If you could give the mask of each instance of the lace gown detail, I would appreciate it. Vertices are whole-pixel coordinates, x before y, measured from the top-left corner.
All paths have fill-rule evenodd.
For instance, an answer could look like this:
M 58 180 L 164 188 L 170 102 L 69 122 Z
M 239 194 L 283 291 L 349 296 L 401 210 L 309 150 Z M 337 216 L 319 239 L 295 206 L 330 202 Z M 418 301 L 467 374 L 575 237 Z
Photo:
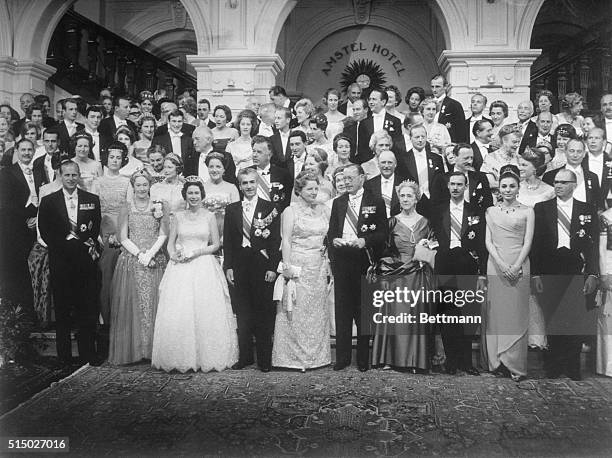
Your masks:
M 227 283 L 220 265 L 214 256 L 209 254 L 200 256 L 186 263 L 169 263 L 159 288 L 160 294 L 158 310 L 155 326 L 152 362 L 154 367 L 169 371 L 175 369 L 184 373 L 189 370 L 218 371 L 231 367 L 238 359 L 238 348 L 235 318 L 232 311 Z M 192 220 L 184 211 L 174 215 L 177 232 L 176 249 L 182 248 L 185 253 L 207 246 L 210 238 L 210 224 L 217 224 L 212 214 L 205 211 Z
M 331 362 L 329 315 L 327 300 L 327 276 L 326 259 L 322 253 L 323 241 L 328 229 L 329 217 L 328 208 L 318 204 L 314 210 L 299 203 L 291 204 L 295 212 L 294 226 L 291 238 L 291 254 L 290 265 L 301 268 L 300 276 L 295 280 L 297 293 L 290 321 L 287 314 L 280 305 L 276 318 L 272 359 L 272 366 L 298 369 L 316 368 L 327 365 Z
M 125 364 L 151 358 L 154 325 L 158 300 L 158 287 L 163 276 L 166 265 L 166 257 L 160 249 L 149 268 L 139 263 L 137 257 L 122 248 L 113 276 L 111 296 L 111 306 L 109 362 L 115 364 Z M 153 246 L 159 235 L 161 221 L 153 217 L 150 204 L 145 210 L 137 210 L 132 203 L 128 211 L 128 237 L 141 250 L 147 250 Z

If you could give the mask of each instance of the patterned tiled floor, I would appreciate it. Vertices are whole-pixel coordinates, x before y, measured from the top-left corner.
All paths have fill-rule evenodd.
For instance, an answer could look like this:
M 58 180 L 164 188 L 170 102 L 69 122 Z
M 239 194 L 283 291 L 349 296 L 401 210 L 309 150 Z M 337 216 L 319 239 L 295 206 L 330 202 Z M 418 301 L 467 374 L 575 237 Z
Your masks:
M 328 368 L 306 373 L 276 371 L 264 374 L 253 369 L 204 374 L 166 374 L 141 364 L 128 367 L 86 367 L 0 419 L 2 436 L 69 436 L 72 453 L 83 455 L 168 455 L 279 456 L 294 455 L 317 456 L 429 455 L 454 456 L 608 456 L 612 446 L 612 378 L 591 376 L 582 382 L 538 379 L 517 383 L 484 375 L 480 377 L 439 375 L 427 376 L 375 370 L 360 374 L 355 368 L 336 373 Z

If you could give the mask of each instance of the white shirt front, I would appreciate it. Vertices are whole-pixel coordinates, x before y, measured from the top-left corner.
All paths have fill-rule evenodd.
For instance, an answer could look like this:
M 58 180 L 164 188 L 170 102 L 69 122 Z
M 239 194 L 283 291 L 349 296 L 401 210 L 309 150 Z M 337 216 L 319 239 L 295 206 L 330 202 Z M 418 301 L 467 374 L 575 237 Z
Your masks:
M 441 107 L 444 99 L 446 98 L 446 94 L 443 94 L 438 98 L 433 97 L 436 101 L 438 109 L 439 108 L 434 118 L 434 122 L 437 123 L 439 122 L 439 116 L 441 111 Z
M 469 133 L 470 139 L 470 143 L 475 141 L 475 138 L 473 132 L 473 127 L 476 121 L 482 120 L 482 112 L 480 115 L 476 116 L 472 115 L 470 119 Z
M 570 238 L 563 228 L 559 219 L 557 216 L 558 236 L 558 243 L 557 248 L 565 247 L 569 249 L 570 247 Z M 571 225 L 572 214 L 573 208 L 573 199 L 571 198 L 564 202 L 561 199 L 557 198 L 557 206 L 562 208 L 567 217 L 570 222 L 570 227 Z
M 127 126 L 127 121 L 123 119 L 118 118 L 116 115 L 113 115 L 113 119 L 115 124 L 115 127 L 116 129 L 120 127 L 121 126 Z
M 374 113 L 372 113 L 373 120 L 373 124 L 374 132 L 378 131 L 383 130 L 384 126 L 384 119 L 386 114 L 386 110 L 382 109 L 378 114 Z
M 427 162 L 427 156 L 425 148 L 419 152 L 415 149 L 413 149 L 415 160 L 418 177 L 419 185 L 422 194 L 426 195 L 429 199 L 428 167 Z
M 70 195 L 64 188 L 63 191 L 64 198 L 68 216 L 70 220 L 76 224 L 78 220 L 78 193 L 76 189 Z
M 285 132 L 279 131 L 282 147 L 282 151 L 278 153 L 284 158 L 285 157 L 285 153 L 287 149 L 287 143 L 288 145 L 290 131 Z
M 182 132 L 176 133 L 175 133 L 170 130 L 168 132 L 170 136 L 172 147 L 173 153 L 178 155 L 181 156 L 182 154 L 181 142 L 181 138 L 183 134 Z
M 349 100 L 347 100 L 346 111 L 346 116 L 352 116 L 354 103 Z
M 536 142 L 536 146 L 542 142 L 547 142 L 551 143 L 552 142 L 552 138 L 550 134 L 544 135 L 544 136 L 539 133 L 538 134 Z
M 258 197 L 256 194 L 250 201 L 245 197 L 242 201 L 243 214 L 246 218 L 252 224 L 256 206 L 258 201 Z M 242 247 L 250 247 L 251 245 L 249 240 L 243 233 Z
M 46 154 L 45 156 L 44 163 L 45 170 L 49 183 L 53 182 L 55 179 L 55 172 L 52 167 L 51 159 L 50 155 Z
M 25 207 L 32 205 L 38 208 L 38 200 L 35 185 L 32 164 L 26 165 L 20 162 L 18 162 L 27 184 L 30 192 L 27 202 L 25 203 Z
M 451 217 L 454 217 L 459 222 L 460 228 L 463 221 L 463 212 L 464 206 L 462 201 L 458 206 L 451 199 L 450 204 L 450 211 Z M 450 246 L 449 244 L 450 250 L 457 247 L 461 247 L 460 233 L 458 237 L 451 229 L 450 234 Z
M 361 204 L 363 196 L 363 189 L 360 189 L 355 195 L 349 194 L 349 199 L 348 206 L 353 209 L 359 219 L 359 213 L 361 208 Z M 348 207 L 347 209 L 347 213 L 344 224 L 342 238 L 349 241 L 358 239 L 357 235 L 353 232 L 348 223 Z
M 272 136 L 274 132 L 271 126 L 266 124 L 262 121 L 259 126 L 259 129 L 258 134 L 263 136 L 268 137 Z
M 574 167 L 566 163 L 565 169 L 573 171 L 576 176 L 577 181 L 573 196 L 577 200 L 579 200 L 586 203 L 586 188 L 584 182 L 584 174 L 583 170 L 581 166 Z
M 208 154 L 203 152 L 204 153 L 200 153 L 198 167 L 198 176 L 207 184 L 210 180 L 210 176 L 208 170 L 208 168 L 205 162 L 205 160 Z
M 391 215 L 391 209 L 390 202 L 392 199 L 394 188 L 394 173 L 389 178 L 385 178 L 381 175 L 381 194 L 389 199 L 389 204 L 385 201 L 386 208 L 387 214 L 388 219 Z
M 483 144 L 480 140 L 476 139 L 474 141 L 479 149 L 480 152 L 484 163 L 484 160 L 487 156 L 489 153 L 488 145 Z
M 588 164 L 589 170 L 596 174 L 598 178 L 598 182 L 601 187 L 602 182 L 602 178 L 604 161 L 604 155 L 602 150 L 602 154 L 594 155 L 589 152 L 588 155 Z
M 100 136 L 98 131 L 94 132 L 87 128 L 86 127 L 85 132 L 91 135 L 93 140 L 93 146 L 92 151 L 94 155 L 96 161 L 100 162 Z
M 294 177 L 297 177 L 302 170 L 304 163 L 306 154 L 304 152 L 300 157 L 296 157 L 296 156 L 293 157 L 294 167 Z
M 68 132 L 69 136 L 72 136 L 76 131 L 76 122 L 74 121 L 70 121 L 66 119 L 64 119 L 64 123 Z
M 606 117 L 605 124 L 606 133 L 606 137 L 610 142 L 612 139 L 612 119 L 607 119 Z

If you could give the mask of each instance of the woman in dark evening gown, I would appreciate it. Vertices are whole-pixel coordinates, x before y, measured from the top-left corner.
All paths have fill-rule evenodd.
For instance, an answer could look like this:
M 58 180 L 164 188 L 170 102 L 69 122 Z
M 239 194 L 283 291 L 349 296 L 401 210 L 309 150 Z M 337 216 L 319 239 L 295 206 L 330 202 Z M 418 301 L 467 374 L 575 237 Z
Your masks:
M 420 195 L 418 184 L 411 182 L 404 182 L 396 190 L 402 209 L 401 213 L 389 219 L 389 237 L 386 256 L 381 259 L 379 273 L 382 277 L 390 277 L 386 290 L 393 290 L 397 287 L 418 291 L 422 289 L 426 291 L 433 290 L 432 271 L 434 252 L 427 247 L 430 228 L 427 219 L 417 213 L 415 207 Z M 433 314 L 435 310 L 433 304 L 419 299 L 416 304 L 388 302 L 379 309 L 383 316 L 399 315 L 406 312 L 418 318 L 415 323 L 392 324 L 386 323 L 377 324 L 374 337 L 372 365 L 387 368 L 410 368 L 415 371 L 426 372 L 429 368 L 431 357 L 430 353 L 432 332 L 432 325 L 419 323 L 419 313 Z

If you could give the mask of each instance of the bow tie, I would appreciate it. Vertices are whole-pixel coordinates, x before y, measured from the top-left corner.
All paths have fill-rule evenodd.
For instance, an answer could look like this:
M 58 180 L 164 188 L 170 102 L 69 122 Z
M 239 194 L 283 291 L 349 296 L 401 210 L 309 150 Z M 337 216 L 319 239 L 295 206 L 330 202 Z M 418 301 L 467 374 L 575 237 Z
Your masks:
M 25 166 L 23 169 L 24 173 L 27 175 L 32 175 L 32 168 L 29 166 Z
M 265 176 L 270 175 L 270 171 L 261 171 L 260 174 L 261 176 Z
M 182 132 L 176 133 L 171 132 L 170 134 L 171 138 L 180 138 L 182 136 Z
M 250 212 L 252 208 L 252 203 L 248 201 L 243 201 L 243 207 L 246 212 Z
M 391 179 L 383 179 L 382 182 L 384 184 L 390 184 L 392 183 Z

